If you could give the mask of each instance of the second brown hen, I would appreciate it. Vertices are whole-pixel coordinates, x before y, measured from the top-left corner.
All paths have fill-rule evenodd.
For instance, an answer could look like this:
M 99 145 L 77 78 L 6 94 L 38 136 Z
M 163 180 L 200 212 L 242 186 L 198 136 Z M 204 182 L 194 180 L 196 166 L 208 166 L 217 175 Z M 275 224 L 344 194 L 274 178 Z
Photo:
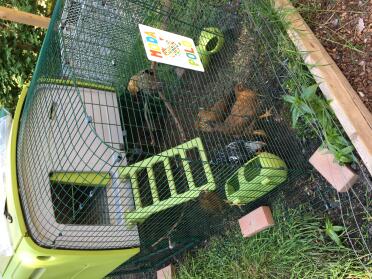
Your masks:
M 246 88 L 241 84 L 236 85 L 234 90 L 235 92 L 236 100 L 232 108 L 229 116 L 225 120 L 223 124 L 223 129 L 226 133 L 230 133 L 235 130 L 238 131 L 245 127 L 252 122 L 253 118 L 256 114 L 256 110 L 258 105 L 256 93 L 249 89 Z
M 213 105 L 212 106 L 205 109 L 201 109 L 198 114 L 198 118 L 196 124 L 196 128 L 203 131 L 208 132 L 214 131 L 213 130 L 213 125 L 218 122 L 222 122 L 226 118 L 229 111 L 231 107 L 230 102 L 231 104 L 231 97 L 229 96 L 225 96 L 224 98 L 218 101 Z
M 233 105 L 229 105 L 230 98 L 225 97 L 224 99 L 218 102 L 211 107 L 205 110 L 201 110 L 198 115 L 198 120 L 196 124 L 196 128 L 205 132 L 218 132 L 231 135 L 249 135 L 254 134 L 264 136 L 265 133 L 261 131 L 257 134 L 253 127 L 255 123 L 254 117 L 256 116 L 258 104 L 257 94 L 253 91 L 244 87 L 241 83 L 234 87 L 235 101 Z

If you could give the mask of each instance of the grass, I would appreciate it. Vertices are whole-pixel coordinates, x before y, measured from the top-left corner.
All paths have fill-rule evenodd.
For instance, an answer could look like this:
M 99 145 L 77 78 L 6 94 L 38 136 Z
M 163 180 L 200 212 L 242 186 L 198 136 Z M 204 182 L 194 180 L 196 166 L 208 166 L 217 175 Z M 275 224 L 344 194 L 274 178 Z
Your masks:
M 323 220 L 308 213 L 304 208 L 296 209 L 286 209 L 282 206 L 274 209 L 275 226 L 258 234 L 252 238 L 244 239 L 237 228 L 230 229 L 225 236 L 212 239 L 205 249 L 200 250 L 193 256 L 189 255 L 178 269 L 176 278 L 181 279 L 224 278 L 228 279 L 247 278 L 335 278 L 343 278 L 366 279 L 372 276 L 355 256 L 352 250 L 340 245 L 329 239 L 325 232 L 325 225 Z

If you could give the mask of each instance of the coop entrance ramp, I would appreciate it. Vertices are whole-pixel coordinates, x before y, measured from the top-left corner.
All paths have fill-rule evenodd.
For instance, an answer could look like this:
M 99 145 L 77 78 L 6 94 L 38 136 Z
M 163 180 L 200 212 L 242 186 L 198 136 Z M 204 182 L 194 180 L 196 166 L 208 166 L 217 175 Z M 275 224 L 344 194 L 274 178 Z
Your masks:
M 121 179 L 131 181 L 135 205 L 136 209 L 126 214 L 125 218 L 128 224 L 133 225 L 137 223 L 142 223 L 152 215 L 159 212 L 191 200 L 197 198 L 202 191 L 214 191 L 216 187 L 210 166 L 209 166 L 202 142 L 200 138 L 196 138 L 185 143 L 127 167 L 121 167 L 119 171 Z M 187 152 L 192 150 L 197 151 L 200 157 L 203 167 L 193 171 L 190 164 L 191 159 Z M 185 181 L 187 190 L 182 192 L 181 187 L 185 187 L 180 179 L 174 178 L 177 174 L 172 166 L 171 160 L 176 160 L 176 163 L 180 165 L 186 177 Z M 155 173 L 155 166 L 160 164 L 165 173 L 165 179 L 158 181 L 159 173 Z M 146 202 L 146 190 L 142 186 L 148 183 L 150 197 L 152 201 L 150 203 Z M 206 178 L 203 182 L 199 183 L 197 179 L 201 176 L 199 172 L 204 172 Z M 168 190 L 170 195 L 163 195 Z M 140 174 L 144 172 L 144 176 Z

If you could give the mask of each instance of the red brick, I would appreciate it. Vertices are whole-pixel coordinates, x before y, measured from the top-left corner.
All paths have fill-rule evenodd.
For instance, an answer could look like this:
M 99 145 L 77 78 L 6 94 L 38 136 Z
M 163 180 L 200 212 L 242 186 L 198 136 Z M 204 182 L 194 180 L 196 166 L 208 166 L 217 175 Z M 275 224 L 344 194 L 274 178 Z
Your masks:
M 319 148 L 311 157 L 309 161 L 320 174 L 339 192 L 347 192 L 350 188 L 356 181 L 358 177 L 349 167 L 345 166 L 340 166 L 335 160 L 334 156 L 327 149 L 323 149 Z
M 157 279 L 170 279 L 174 278 L 175 274 L 175 269 L 173 265 L 171 264 L 169 264 L 169 265 L 157 271 Z
M 266 229 L 274 225 L 274 222 L 270 208 L 267 206 L 261 206 L 248 214 L 239 219 L 239 223 L 243 237 L 249 237 L 254 235 L 261 231 Z

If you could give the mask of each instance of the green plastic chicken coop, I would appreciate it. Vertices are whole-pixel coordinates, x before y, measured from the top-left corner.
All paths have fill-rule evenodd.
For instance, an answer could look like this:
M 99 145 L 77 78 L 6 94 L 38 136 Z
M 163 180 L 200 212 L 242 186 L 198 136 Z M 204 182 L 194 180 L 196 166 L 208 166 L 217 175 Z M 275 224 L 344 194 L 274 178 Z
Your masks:
M 5 213 L 1 221 L 0 234 L 5 237 L 0 252 L 0 271 L 3 277 L 21 279 L 34 278 L 103 278 L 156 268 L 187 249 L 222 231 L 225 219 L 238 218 L 243 212 L 233 204 L 246 204 L 243 211 L 247 212 L 275 188 L 287 181 L 301 169 L 300 146 L 287 127 L 273 117 L 259 117 L 269 109 L 275 112 L 279 97 L 272 95 L 280 90 L 273 73 L 264 75 L 262 69 L 271 70 L 267 65 L 259 65 L 264 48 L 257 50 L 259 36 L 248 15 L 240 13 L 241 4 L 219 1 L 219 5 L 197 0 L 190 1 L 78 0 L 59 0 L 56 4 L 31 83 L 22 90 L 14 117 L 4 114 L 0 121 L 2 154 L 1 168 L 5 180 L 1 189 L 1 205 Z M 171 65 L 151 62 L 146 56 L 139 30 L 139 24 L 155 27 L 193 39 L 205 72 L 177 68 Z M 253 162 L 261 162 L 255 180 L 244 181 L 239 178 Z M 253 184 L 256 194 L 245 199 L 239 196 Z M 236 177 L 241 184 L 239 190 L 229 186 Z

